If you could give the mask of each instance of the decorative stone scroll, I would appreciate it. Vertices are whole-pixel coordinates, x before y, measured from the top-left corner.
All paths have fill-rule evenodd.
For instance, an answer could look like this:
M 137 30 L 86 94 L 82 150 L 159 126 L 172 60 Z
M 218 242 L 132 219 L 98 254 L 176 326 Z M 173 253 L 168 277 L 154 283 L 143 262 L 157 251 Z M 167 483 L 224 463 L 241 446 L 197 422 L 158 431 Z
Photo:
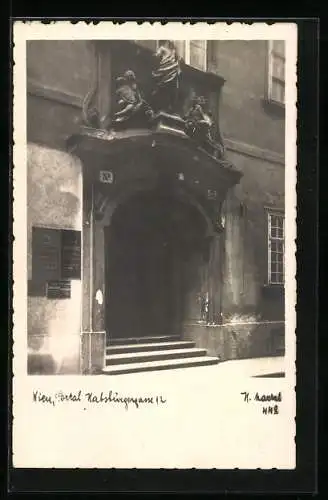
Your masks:
M 95 82 L 85 97 L 82 104 L 82 114 L 83 124 L 90 127 L 98 128 L 100 124 L 99 112 L 95 103 L 98 91 L 98 86 Z
M 222 214 L 222 199 L 218 200 L 219 199 L 211 199 L 213 200 L 209 200 L 206 208 L 206 212 L 209 214 L 212 224 L 213 231 L 213 235 L 216 234 L 221 234 L 225 229 L 225 223 L 224 218 Z

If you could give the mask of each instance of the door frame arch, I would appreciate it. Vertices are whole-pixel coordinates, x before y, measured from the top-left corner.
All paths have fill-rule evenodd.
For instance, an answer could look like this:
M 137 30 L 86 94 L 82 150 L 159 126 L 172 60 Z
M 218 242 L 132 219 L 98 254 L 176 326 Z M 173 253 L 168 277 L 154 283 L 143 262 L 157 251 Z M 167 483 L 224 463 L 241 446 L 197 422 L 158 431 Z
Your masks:
M 122 189 L 113 196 L 108 195 L 103 211 L 98 215 L 93 202 L 93 214 L 91 228 L 91 235 L 93 251 L 91 257 L 91 270 L 92 281 L 91 285 L 90 296 L 92 315 L 91 321 L 92 327 L 92 331 L 99 332 L 106 332 L 106 316 L 105 312 L 106 302 L 106 292 L 105 237 L 105 233 L 107 229 L 111 224 L 117 210 L 135 196 L 139 194 L 150 193 L 156 188 L 153 183 L 142 182 L 127 186 L 122 186 Z M 205 229 L 204 234 L 204 244 L 211 246 L 213 241 L 217 240 L 218 236 L 211 219 L 200 202 L 185 190 L 180 188 L 175 190 L 168 191 L 168 195 L 188 206 L 192 207 L 199 213 L 203 220 Z M 97 301 L 96 296 L 100 291 L 103 299 L 101 304 Z M 92 198 L 94 203 L 97 186 L 93 185 L 92 188 L 93 193 Z M 102 190 L 104 196 L 106 197 L 106 190 Z

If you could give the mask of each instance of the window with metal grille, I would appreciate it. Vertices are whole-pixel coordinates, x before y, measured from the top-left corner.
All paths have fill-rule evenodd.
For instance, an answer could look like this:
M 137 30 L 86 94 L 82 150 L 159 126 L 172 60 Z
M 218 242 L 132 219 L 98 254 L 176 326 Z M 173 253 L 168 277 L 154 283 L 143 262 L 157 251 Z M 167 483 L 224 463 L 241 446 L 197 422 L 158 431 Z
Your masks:
M 284 246 L 285 228 L 284 230 L 285 223 L 283 214 L 275 213 L 268 213 L 268 284 L 284 284 Z
M 277 103 L 281 105 L 285 105 L 285 41 L 281 40 L 271 40 L 268 44 L 268 100 Z

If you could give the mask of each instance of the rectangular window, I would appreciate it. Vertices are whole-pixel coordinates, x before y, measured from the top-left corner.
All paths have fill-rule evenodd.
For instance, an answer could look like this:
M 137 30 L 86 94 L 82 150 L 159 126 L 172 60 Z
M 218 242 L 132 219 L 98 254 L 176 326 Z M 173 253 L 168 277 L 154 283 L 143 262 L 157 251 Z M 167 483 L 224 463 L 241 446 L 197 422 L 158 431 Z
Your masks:
M 189 41 L 181 40 L 174 40 L 175 45 L 177 49 L 178 55 L 184 59 L 185 63 L 193 67 L 202 71 L 207 71 L 207 40 L 187 40 Z
M 207 44 L 206 40 L 192 40 L 188 43 L 190 44 L 189 57 L 189 64 L 194 67 L 202 71 L 207 71 Z
M 269 40 L 268 67 L 268 100 L 283 105 L 285 104 L 285 42 L 280 40 Z
M 202 71 L 207 71 L 207 59 L 208 55 L 207 44 L 208 42 L 205 40 L 173 40 L 179 56 L 183 59 L 186 64 L 191 66 Z M 158 40 L 134 40 L 139 45 L 155 51 L 158 49 Z
M 285 224 L 284 219 L 284 215 L 280 213 L 268 213 L 268 280 L 269 284 L 284 284 L 284 243 L 285 231 L 284 226 Z

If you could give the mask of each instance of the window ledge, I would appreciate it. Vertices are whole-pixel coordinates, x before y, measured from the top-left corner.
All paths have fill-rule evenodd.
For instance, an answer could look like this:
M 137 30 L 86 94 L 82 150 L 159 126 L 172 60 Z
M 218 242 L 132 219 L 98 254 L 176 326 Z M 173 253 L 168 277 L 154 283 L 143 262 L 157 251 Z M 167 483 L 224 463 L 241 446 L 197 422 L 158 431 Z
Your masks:
M 285 113 L 285 104 L 274 100 L 269 97 L 266 97 L 262 99 L 262 105 L 265 111 L 269 112 L 270 114 L 275 115 L 278 117 L 284 117 Z
M 215 73 L 211 72 L 207 70 L 201 70 L 190 65 L 184 62 L 182 64 L 182 68 L 188 76 L 189 76 L 193 79 L 197 80 L 201 82 L 206 82 L 209 86 L 215 90 L 222 87 L 225 83 L 225 79 L 219 75 Z
M 264 298 L 282 298 L 284 297 L 285 289 L 284 284 L 266 284 L 262 286 L 262 293 Z

